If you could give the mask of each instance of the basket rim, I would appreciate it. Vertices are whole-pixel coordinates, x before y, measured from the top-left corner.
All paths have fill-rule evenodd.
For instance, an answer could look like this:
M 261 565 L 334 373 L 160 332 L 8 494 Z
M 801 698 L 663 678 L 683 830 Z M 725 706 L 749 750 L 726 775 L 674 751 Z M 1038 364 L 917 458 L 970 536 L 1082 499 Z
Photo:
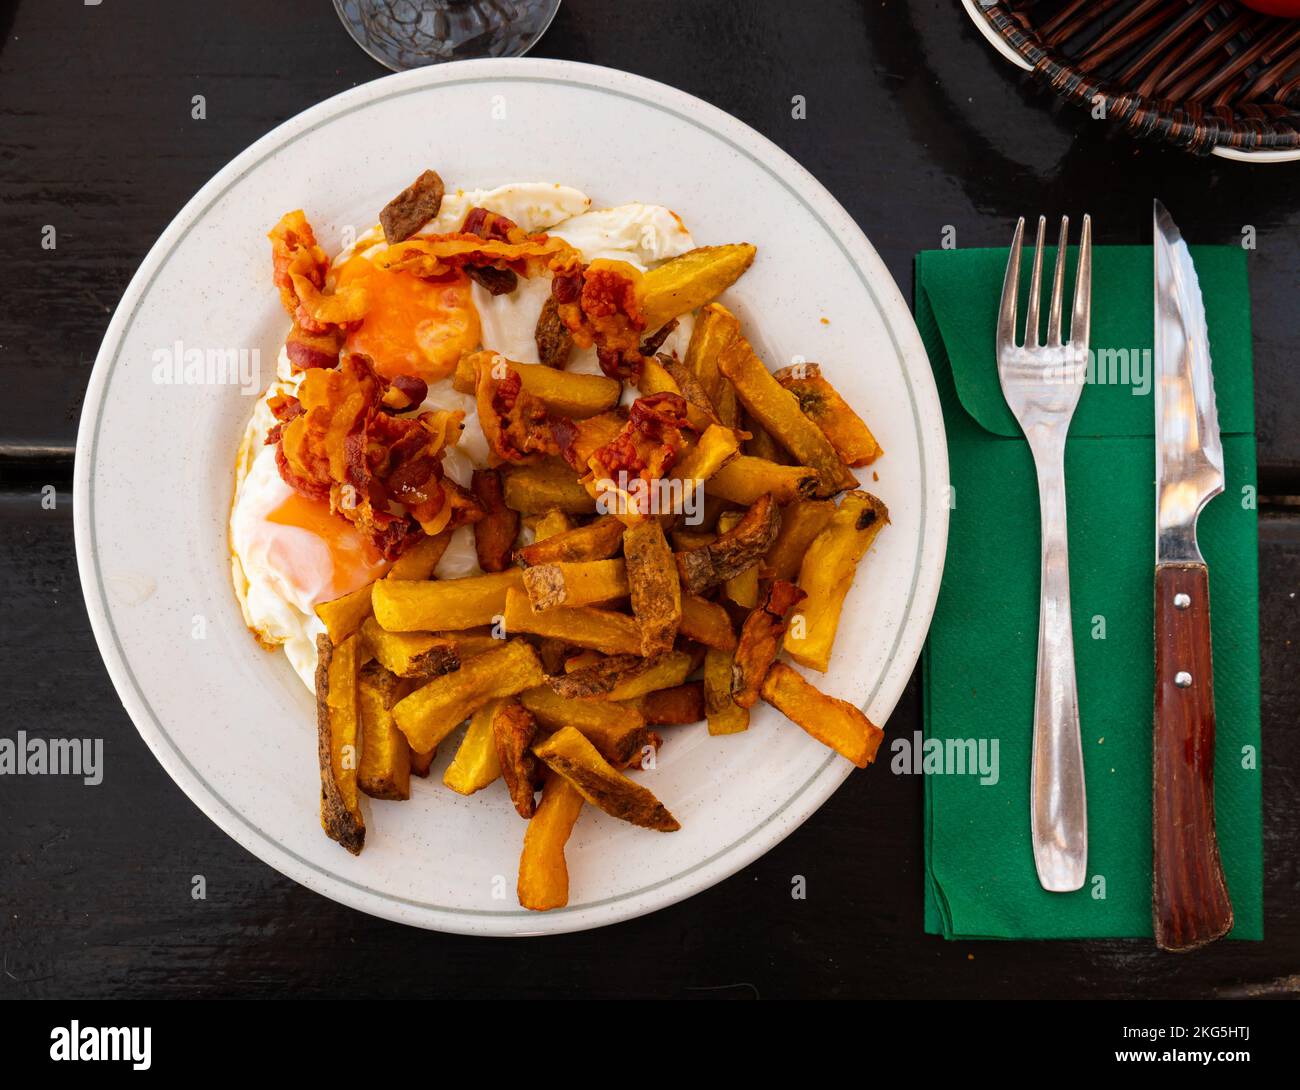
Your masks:
M 1069 59 L 1044 46 L 1004 9 L 1003 0 L 962 0 L 978 30 L 1001 55 L 1049 85 L 1058 97 L 1077 105 L 1091 105 L 1100 94 L 1105 102 L 1107 116 L 1124 124 L 1132 133 L 1201 154 L 1212 153 L 1231 159 L 1250 161 L 1288 161 L 1300 158 L 1300 111 L 1284 106 L 1285 118 L 1280 124 L 1243 116 L 1235 105 L 1209 109 L 1137 95 L 1080 72 Z

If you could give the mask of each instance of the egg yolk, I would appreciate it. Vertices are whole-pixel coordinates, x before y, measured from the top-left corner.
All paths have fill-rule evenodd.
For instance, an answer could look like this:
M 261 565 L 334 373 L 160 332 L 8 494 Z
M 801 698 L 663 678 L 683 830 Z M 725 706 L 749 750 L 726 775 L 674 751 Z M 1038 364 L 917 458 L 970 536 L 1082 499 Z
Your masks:
M 470 279 L 461 272 L 444 280 L 425 281 L 408 272 L 382 270 L 363 256 L 354 256 L 341 267 L 336 278 L 338 286 L 364 279 L 369 299 L 366 315 L 360 327 L 346 336 L 345 349 L 370 356 L 378 372 L 388 378 L 410 374 L 432 383 L 450 374 L 463 354 L 477 348 L 481 337 L 478 315 L 472 300 Z
M 293 493 L 266 516 L 268 522 L 304 530 L 313 535 L 327 551 L 330 570 L 324 572 L 323 556 L 319 548 L 306 550 L 288 546 L 277 549 L 276 572 L 299 593 L 317 603 L 332 600 L 360 589 L 383 575 L 389 565 L 374 546 L 340 515 L 331 512 L 328 502 Z

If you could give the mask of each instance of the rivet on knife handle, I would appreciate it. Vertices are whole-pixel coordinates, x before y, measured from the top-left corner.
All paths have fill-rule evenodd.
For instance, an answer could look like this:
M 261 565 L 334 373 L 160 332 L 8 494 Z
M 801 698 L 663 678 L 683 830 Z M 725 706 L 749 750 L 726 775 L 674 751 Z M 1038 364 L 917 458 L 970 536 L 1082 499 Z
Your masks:
M 1161 564 L 1156 571 L 1155 633 L 1156 657 L 1153 816 L 1154 846 L 1153 923 L 1158 946 L 1169 951 L 1187 951 L 1219 939 L 1233 927 L 1233 913 L 1223 874 L 1215 828 L 1214 799 L 1215 722 L 1207 567 L 1202 564 Z

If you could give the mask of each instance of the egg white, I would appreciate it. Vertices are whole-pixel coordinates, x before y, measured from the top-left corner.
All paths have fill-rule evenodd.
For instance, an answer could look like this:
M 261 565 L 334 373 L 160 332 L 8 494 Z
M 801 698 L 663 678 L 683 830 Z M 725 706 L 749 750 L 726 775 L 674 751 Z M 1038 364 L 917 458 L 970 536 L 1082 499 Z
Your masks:
M 275 421 L 267 402 L 276 392 L 293 392 L 300 381 L 282 348 L 277 365 L 277 379 L 255 407 L 240 445 L 229 531 L 233 582 L 245 622 L 265 646 L 280 646 L 303 683 L 314 691 L 317 634 L 325 630 L 312 608 L 320 602 L 312 593 L 295 592 L 277 569 L 275 550 L 266 546 L 265 517 L 290 491 L 279 477 L 273 449 L 263 443 Z M 443 234 L 458 229 L 471 208 L 478 206 L 507 217 L 527 231 L 558 235 L 580 251 L 585 261 L 602 258 L 624 261 L 643 271 L 693 248 L 695 244 L 679 218 L 667 208 L 638 202 L 591 211 L 591 199 L 576 189 L 551 183 L 528 182 L 446 194 L 438 216 L 417 234 Z M 522 363 L 538 363 L 534 327 L 551 288 L 548 277 L 521 278 L 514 292 L 496 297 L 474 283 L 471 297 L 480 319 L 483 346 Z M 478 424 L 474 398 L 454 390 L 449 377 L 430 386 L 423 409 L 462 409 L 466 426 L 457 446 L 447 451 L 443 462 L 448 478 L 468 487 L 473 469 L 487 466 L 489 449 Z M 479 573 L 471 526 L 456 530 L 434 574 L 450 580 Z M 330 562 L 324 543 L 307 529 L 277 525 L 274 530 L 278 547 L 298 549 L 324 565 Z M 383 244 L 377 225 L 334 258 L 335 270 L 355 254 L 370 255 Z M 662 350 L 684 355 L 695 319 L 686 314 Z M 577 372 L 600 373 L 594 349 L 575 351 L 567 369 Z M 629 387 L 624 400 L 637 396 Z

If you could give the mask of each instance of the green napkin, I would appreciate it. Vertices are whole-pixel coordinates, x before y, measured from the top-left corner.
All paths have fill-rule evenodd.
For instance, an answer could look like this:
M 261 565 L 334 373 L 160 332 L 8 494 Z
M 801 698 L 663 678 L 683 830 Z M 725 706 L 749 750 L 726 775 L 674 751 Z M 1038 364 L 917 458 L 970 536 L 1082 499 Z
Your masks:
M 1029 778 L 1039 602 L 1039 511 L 1032 455 L 1001 394 L 993 352 L 996 314 L 1007 255 L 1005 250 L 924 251 L 916 259 L 916 317 L 938 384 L 947 431 L 953 495 L 946 567 L 924 661 L 926 743 L 943 742 L 953 757 L 925 776 L 926 930 L 950 938 L 1151 937 L 1151 747 L 1153 708 L 1154 477 L 1152 371 L 1153 281 L 1151 249 L 1145 247 L 1101 247 L 1094 254 L 1092 345 L 1097 361 L 1073 420 L 1066 455 L 1072 606 L 1089 821 L 1088 882 L 1071 895 L 1043 892 L 1037 880 L 1030 841 Z M 1227 247 L 1192 247 L 1206 306 L 1226 467 L 1226 488 L 1199 519 L 1199 540 L 1210 571 L 1217 721 L 1216 809 L 1223 864 L 1235 911 L 1235 939 L 1262 939 L 1262 860 L 1255 448 L 1249 299 L 1244 251 Z M 959 773 L 957 740 L 984 740 L 986 763 L 997 743 L 997 777 Z M 924 767 L 915 739 L 896 740 L 889 756 L 897 772 Z M 1026 258 L 1021 293 L 1023 315 L 1030 263 Z

